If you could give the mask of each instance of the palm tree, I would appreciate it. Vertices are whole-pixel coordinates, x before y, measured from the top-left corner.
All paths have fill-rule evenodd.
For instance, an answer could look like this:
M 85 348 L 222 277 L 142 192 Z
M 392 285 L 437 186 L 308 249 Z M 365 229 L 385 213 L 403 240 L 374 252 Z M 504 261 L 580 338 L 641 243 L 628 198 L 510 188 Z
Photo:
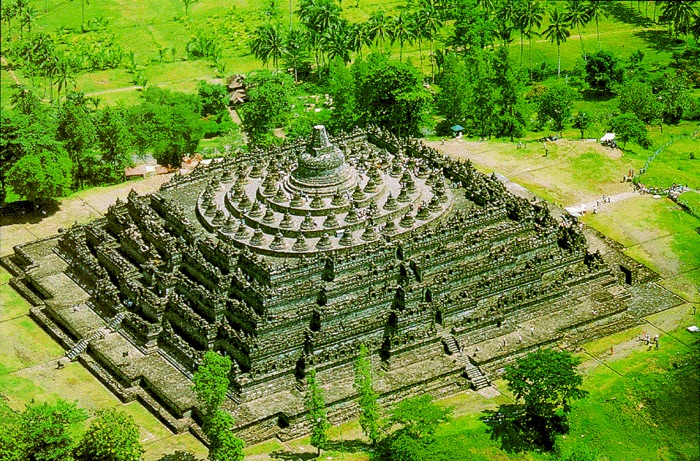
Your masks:
M 581 30 L 581 26 L 585 27 L 589 23 L 591 19 L 588 8 L 587 9 L 582 0 L 570 0 L 568 6 L 568 10 L 566 14 L 566 17 L 571 27 L 576 27 L 578 32 L 581 44 L 584 60 L 587 60 L 587 58 L 583 44 Z
M 421 42 L 424 38 L 429 40 L 431 52 L 433 51 L 433 40 L 438 31 L 443 26 L 443 21 L 439 18 L 439 14 L 433 6 L 426 5 L 417 11 L 414 18 L 414 22 L 416 26 L 417 37 L 419 42 L 419 48 L 421 55 L 421 69 L 422 67 L 422 50 L 420 50 Z M 431 60 L 431 75 L 434 81 L 434 71 L 433 60 Z
M 550 16 L 550 23 L 543 35 L 552 43 L 557 43 L 558 59 L 558 78 L 560 77 L 561 65 L 560 45 L 566 42 L 571 33 L 568 29 L 568 22 L 565 16 L 559 14 L 557 8 Z
M 372 41 L 369 23 L 365 22 L 366 23 L 357 23 L 353 24 L 351 30 L 349 31 L 350 35 L 350 41 L 349 39 L 350 48 L 353 52 L 358 53 L 361 58 L 362 54 L 362 50 L 364 46 L 371 47 Z
M 334 0 L 301 0 L 297 12 L 302 23 L 308 30 L 310 41 L 315 51 L 316 65 L 319 66 L 319 53 L 323 56 L 321 50 L 323 39 L 323 35 L 330 30 L 333 25 L 337 24 L 340 20 L 340 7 L 336 5 Z
M 284 45 L 285 41 L 279 26 L 268 24 L 267 25 L 259 26 L 254 32 L 249 45 L 252 53 L 266 65 L 269 60 L 272 59 L 274 68 L 278 70 L 278 61 L 285 53 L 285 49 Z
M 11 105 L 25 115 L 30 115 L 34 110 L 36 108 L 40 106 L 40 101 L 36 94 L 34 94 L 31 90 L 20 84 L 12 84 L 11 87 L 12 91 L 11 98 Z
M 401 13 L 393 18 L 390 31 L 391 35 L 391 44 L 398 40 L 400 44 L 400 62 L 402 59 L 403 46 L 405 42 L 411 43 L 415 37 L 410 18 L 407 14 Z
M 685 31 L 686 35 L 686 45 L 687 43 L 687 32 L 692 20 L 696 13 L 694 6 L 697 0 L 675 0 L 673 1 L 666 1 L 662 7 L 663 16 L 673 24 L 674 34 L 677 38 L 680 31 Z
M 291 29 L 285 38 L 284 43 L 284 53 L 287 57 L 288 63 L 294 70 L 294 75 L 295 81 L 298 81 L 298 68 L 305 58 L 308 44 L 306 33 L 301 29 Z
M 385 41 L 391 37 L 390 26 L 387 16 L 381 11 L 377 11 L 370 16 L 369 25 L 370 36 L 373 42 L 380 44 L 380 50 L 383 54 L 383 48 Z
M 503 0 L 500 4 L 496 12 L 497 28 L 500 37 L 504 46 L 506 45 L 510 39 L 511 31 L 516 22 L 517 15 L 517 5 L 515 0 Z
M 538 34 L 537 30 L 541 27 L 544 13 L 544 9 L 541 3 L 536 0 L 526 0 L 519 21 L 525 36 L 529 39 L 529 64 L 530 78 L 532 75 L 532 36 Z
M 689 31 L 692 35 L 697 43 L 700 39 L 700 13 L 699 13 L 694 16 L 693 22 L 690 26 Z
M 605 4 L 600 0 L 589 0 L 587 7 L 587 14 L 589 18 L 595 20 L 596 25 L 596 29 L 599 51 L 601 50 L 600 36 L 599 27 L 599 21 L 602 17 L 606 17 L 605 8 Z
M 351 35 L 351 29 L 346 20 L 332 27 L 324 34 L 323 38 L 324 44 L 328 54 L 329 62 L 338 57 L 342 59 L 345 64 L 350 63 L 350 51 L 352 50 Z
M 494 9 L 494 5 L 495 1 L 493 0 L 477 0 L 477 5 L 479 5 L 484 11 L 486 17 L 488 17 L 493 9 Z
M 75 85 L 75 79 L 73 75 L 73 70 L 68 59 L 59 56 L 55 56 L 55 67 L 56 83 L 58 86 L 57 95 L 60 99 L 60 92 L 63 87 L 66 100 L 68 97 L 68 87 L 71 82 Z

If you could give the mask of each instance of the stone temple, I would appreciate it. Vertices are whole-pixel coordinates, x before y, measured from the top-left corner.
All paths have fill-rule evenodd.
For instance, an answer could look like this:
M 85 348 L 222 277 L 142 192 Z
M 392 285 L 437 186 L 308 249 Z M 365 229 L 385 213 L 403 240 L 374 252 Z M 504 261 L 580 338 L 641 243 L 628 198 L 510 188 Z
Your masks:
M 198 433 L 201 416 L 191 390 L 191 376 L 207 349 L 231 356 L 234 364 L 226 407 L 235 416 L 238 434 L 251 443 L 273 437 L 288 439 L 308 432 L 303 402 L 305 373 L 313 366 L 325 391 L 332 423 L 356 416 L 353 387 L 353 364 L 362 342 L 372 350 L 376 386 L 384 405 L 424 391 L 438 396 L 486 386 L 506 363 L 541 346 L 569 347 L 639 323 L 641 316 L 679 304 L 681 300 L 654 283 L 655 274 L 622 254 L 616 243 L 580 225 L 574 217 L 551 210 L 545 201 L 509 192 L 503 180 L 477 172 L 470 163 L 447 158 L 413 140 L 400 140 L 378 130 L 361 131 L 331 139 L 319 125 L 308 142 L 293 143 L 267 152 L 256 151 L 200 167 L 188 176 L 177 176 L 148 197 L 131 193 L 127 201 L 114 203 L 104 217 L 84 225 L 77 224 L 56 236 L 14 248 L 16 253 L 1 262 L 15 274 L 11 284 L 33 304 L 32 316 L 66 348 L 68 359 L 78 360 L 123 400 L 139 400 L 175 430 Z

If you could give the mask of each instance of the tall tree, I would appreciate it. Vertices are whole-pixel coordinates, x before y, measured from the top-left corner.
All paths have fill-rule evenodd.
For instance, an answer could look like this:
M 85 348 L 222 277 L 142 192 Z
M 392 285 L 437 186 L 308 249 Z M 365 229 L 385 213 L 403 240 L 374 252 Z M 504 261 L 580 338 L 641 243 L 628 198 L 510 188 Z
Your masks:
M 565 123 L 571 115 L 574 100 L 576 99 L 577 94 L 575 90 L 567 86 L 555 86 L 547 89 L 545 93 L 539 98 L 538 109 L 538 122 L 542 127 L 551 120 L 553 129 L 559 131 L 563 130 Z
M 688 84 L 687 80 L 684 76 L 667 72 L 659 76 L 652 81 L 652 85 L 653 91 L 662 107 L 662 121 L 671 124 L 678 123 L 681 119 L 688 102 Z
M 132 143 L 131 132 L 128 121 L 128 114 L 125 109 L 113 108 L 109 107 L 95 114 L 95 122 L 96 132 L 100 148 L 103 153 L 103 160 L 112 166 L 112 175 L 115 180 L 124 180 L 124 168 L 132 164 L 130 153 Z
M 389 461 L 416 461 L 433 459 L 432 445 L 435 441 L 435 434 L 439 425 L 450 419 L 452 408 L 444 408 L 434 403 L 431 395 L 423 395 L 403 400 L 396 405 L 388 422 L 393 426 L 397 426 L 396 430 L 381 441 L 377 448 L 378 459 Z
M 71 458 L 71 453 L 74 443 L 70 433 L 70 425 L 86 421 L 87 415 L 85 411 L 77 407 L 76 403 L 69 403 L 59 399 L 55 404 L 30 402 L 20 417 L 20 425 L 22 429 L 22 435 L 27 449 L 28 459 L 47 461 L 60 461 Z
M 233 364 L 229 358 L 210 350 L 205 353 L 202 361 L 195 372 L 193 378 L 193 390 L 204 411 L 204 422 L 202 428 L 210 442 L 209 451 L 209 461 L 240 461 L 244 459 L 243 450 L 244 446 L 243 441 L 235 437 L 232 431 L 234 423 L 233 417 L 220 408 L 226 397 L 230 381 L 229 376 Z
M 495 23 L 483 11 L 476 8 L 475 0 L 461 0 L 455 13 L 456 17 L 455 19 L 453 33 L 448 42 L 456 48 L 466 53 L 473 49 L 483 49 L 493 44 L 495 35 L 497 31 Z
M 696 13 L 696 0 L 674 0 L 663 2 L 662 11 L 663 17 L 673 25 L 673 32 L 676 38 L 680 32 L 685 32 L 687 38 L 687 33 L 692 20 Z
M 220 408 L 226 397 L 230 381 L 229 376 L 232 366 L 231 360 L 213 351 L 207 351 L 204 355 L 203 359 L 193 376 L 193 390 L 198 399 L 201 403 L 205 411 L 205 415 L 211 415 Z
M 504 377 L 507 382 L 507 387 L 513 394 L 517 402 L 523 401 L 525 414 L 531 428 L 536 429 L 541 432 L 550 432 L 553 427 L 560 427 L 566 425 L 566 416 L 572 409 L 571 405 L 573 401 L 585 397 L 587 392 L 581 389 L 583 379 L 576 369 L 581 360 L 567 352 L 561 352 L 550 349 L 541 349 L 517 360 L 515 365 L 506 367 Z
M 359 399 L 358 403 L 360 408 L 359 422 L 364 434 L 368 437 L 374 446 L 380 439 L 379 425 L 380 411 L 377 399 L 377 395 L 373 387 L 371 364 L 367 347 L 363 344 L 361 344 L 358 357 L 355 363 L 355 375 L 354 390 L 359 394 Z
M 182 0 L 185 10 L 185 18 L 189 17 L 188 16 L 188 10 L 190 6 L 198 1 L 199 0 Z
M 542 24 L 544 9 L 541 3 L 536 0 L 525 0 L 519 21 L 523 32 L 528 39 L 529 43 L 529 70 L 530 78 L 532 78 L 532 39 L 534 35 L 538 35 L 538 31 Z
M 510 39 L 511 33 L 516 24 L 518 15 L 518 0 L 502 0 L 499 4 L 496 10 L 495 19 L 497 24 L 497 28 L 502 45 L 505 46 L 509 43 Z
M 645 124 L 632 113 L 627 112 L 616 116 L 610 122 L 610 130 L 615 133 L 616 139 L 622 142 L 623 148 L 625 150 L 627 142 L 632 141 L 647 149 L 651 144 Z
M 272 73 L 268 71 L 255 71 L 246 78 L 248 100 L 241 108 L 240 112 L 243 119 L 243 127 L 253 144 L 265 143 L 270 130 L 276 126 L 281 126 L 291 110 L 291 96 L 294 85 L 293 79 L 289 75 L 282 73 Z
M 439 29 L 443 26 L 443 22 L 438 11 L 432 6 L 430 4 L 421 6 L 417 11 L 414 19 L 416 24 L 417 36 L 420 45 L 422 39 L 427 39 L 430 43 L 430 52 L 434 52 L 434 41 Z M 434 68 L 433 61 L 431 58 L 431 76 L 434 83 Z M 422 51 L 421 53 L 421 71 L 422 69 Z
M 589 0 L 587 6 L 588 11 L 587 12 L 588 16 L 593 20 L 595 20 L 598 45 L 599 51 L 602 49 L 600 40 L 599 23 L 600 19 L 606 17 L 606 5 L 603 0 Z
M 258 27 L 254 32 L 249 42 L 250 49 L 254 56 L 262 61 L 266 65 L 271 59 L 275 70 L 277 70 L 279 59 L 283 57 L 285 53 L 285 39 L 281 27 L 277 25 L 267 24 Z
M 111 409 L 99 411 L 96 418 L 92 422 L 80 441 L 75 451 L 75 457 L 77 461 L 139 461 L 144 451 L 141 445 L 138 426 L 134 422 L 132 417 L 123 412 Z
M 442 72 L 438 78 L 439 90 L 435 96 L 434 100 L 437 113 L 446 119 L 445 129 L 458 124 L 466 126 L 467 113 L 470 114 L 470 107 L 472 88 L 470 84 L 470 76 L 465 63 L 463 59 L 459 57 L 454 53 L 450 53 L 446 56 Z
M 208 461 L 243 461 L 245 457 L 243 450 L 244 448 L 244 442 L 233 434 L 234 418 L 226 412 L 218 409 L 207 421 L 206 433 L 210 443 Z
M 317 448 L 317 453 L 320 457 L 321 450 L 326 448 L 328 441 L 328 437 L 327 432 L 330 427 L 327 418 L 324 395 L 322 390 L 319 386 L 316 377 L 316 371 L 313 369 L 307 373 L 307 387 L 305 399 L 305 405 L 311 425 L 311 445 Z
M 82 92 L 70 92 L 66 101 L 61 107 L 58 114 L 57 139 L 63 142 L 66 150 L 70 155 L 73 166 L 73 174 L 74 188 L 79 189 L 89 180 L 89 159 L 90 153 L 97 144 L 97 135 L 94 121 L 87 107 L 87 100 Z
M 389 20 L 383 11 L 377 11 L 372 13 L 368 22 L 369 26 L 370 36 L 374 43 L 379 44 L 382 54 L 384 50 L 384 44 L 386 41 L 391 39 L 391 29 Z
M 567 20 L 570 26 L 577 29 L 580 40 L 584 60 L 587 60 L 587 56 L 585 50 L 581 31 L 581 27 L 585 27 L 591 20 L 589 9 L 583 0 L 569 0 L 566 15 Z
M 332 131 L 343 131 L 350 132 L 356 126 L 358 119 L 358 111 L 357 102 L 355 98 L 355 84 L 353 76 L 350 70 L 341 59 L 336 59 L 331 62 L 329 72 L 329 93 L 332 98 L 334 108 L 333 112 L 333 116 L 330 121 Z
M 294 76 L 295 82 L 299 80 L 298 70 L 306 61 L 308 57 L 308 37 L 304 30 L 297 28 L 292 28 L 287 34 L 283 45 L 284 53 L 286 57 L 286 65 L 294 69 Z
M 609 93 L 613 90 L 613 85 L 621 83 L 623 79 L 623 71 L 617 59 L 612 53 L 605 51 L 600 51 L 591 55 L 585 66 L 586 72 L 586 81 L 592 89 L 605 93 Z
M 427 105 L 429 96 L 422 84 L 422 78 L 417 69 L 409 64 L 391 60 L 381 55 L 370 54 L 365 62 L 356 62 L 353 68 L 357 92 L 356 99 L 365 123 L 378 125 L 400 136 L 407 136 L 417 134 L 419 130 L 419 125 Z
M 329 61 L 331 61 L 337 57 L 342 59 L 344 63 L 349 63 L 351 59 L 350 54 L 353 48 L 352 41 L 352 29 L 347 21 L 343 20 L 333 26 L 323 34 L 323 38 L 324 48 L 327 53 Z
M 524 86 L 524 76 L 522 71 L 513 68 L 509 55 L 509 47 L 501 47 L 495 51 L 494 66 L 494 82 L 498 90 L 498 107 L 495 123 L 497 136 L 509 136 L 512 142 L 515 136 L 522 136 L 525 125 L 525 105 L 523 100 Z
M 544 33 L 545 37 L 552 43 L 556 43 L 557 47 L 558 63 L 558 78 L 560 77 L 561 69 L 561 60 L 560 45 L 566 42 L 570 34 L 568 27 L 568 22 L 566 16 L 559 13 L 556 8 L 550 16 L 550 23 Z
M 391 35 L 391 40 L 392 46 L 397 40 L 400 45 L 400 54 L 399 61 L 402 61 L 402 56 L 404 43 L 412 43 L 415 37 L 410 15 L 403 13 L 401 13 L 394 17 L 391 23 L 390 33 Z
M 623 84 L 618 92 L 618 107 L 621 113 L 632 113 L 646 124 L 651 124 L 655 121 L 660 120 L 663 107 L 657 96 L 652 91 L 652 87 L 648 83 L 636 81 L 630 81 Z

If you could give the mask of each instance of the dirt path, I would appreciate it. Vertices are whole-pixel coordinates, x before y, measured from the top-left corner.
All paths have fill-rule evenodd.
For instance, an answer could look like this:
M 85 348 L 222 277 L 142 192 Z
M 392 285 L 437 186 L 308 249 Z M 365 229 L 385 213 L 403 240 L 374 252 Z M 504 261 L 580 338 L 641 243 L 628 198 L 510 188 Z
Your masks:
M 0 61 L 12 78 L 14 82 L 18 85 L 21 85 L 21 82 L 14 72 L 9 66 L 9 64 L 4 56 L 0 57 Z

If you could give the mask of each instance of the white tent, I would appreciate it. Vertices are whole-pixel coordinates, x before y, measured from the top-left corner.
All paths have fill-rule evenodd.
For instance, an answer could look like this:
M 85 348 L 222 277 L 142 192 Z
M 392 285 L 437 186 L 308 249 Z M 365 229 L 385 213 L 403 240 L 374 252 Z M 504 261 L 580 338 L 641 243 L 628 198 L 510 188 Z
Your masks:
M 616 137 L 614 133 L 606 133 L 600 140 L 601 143 L 614 141 L 615 137 Z

